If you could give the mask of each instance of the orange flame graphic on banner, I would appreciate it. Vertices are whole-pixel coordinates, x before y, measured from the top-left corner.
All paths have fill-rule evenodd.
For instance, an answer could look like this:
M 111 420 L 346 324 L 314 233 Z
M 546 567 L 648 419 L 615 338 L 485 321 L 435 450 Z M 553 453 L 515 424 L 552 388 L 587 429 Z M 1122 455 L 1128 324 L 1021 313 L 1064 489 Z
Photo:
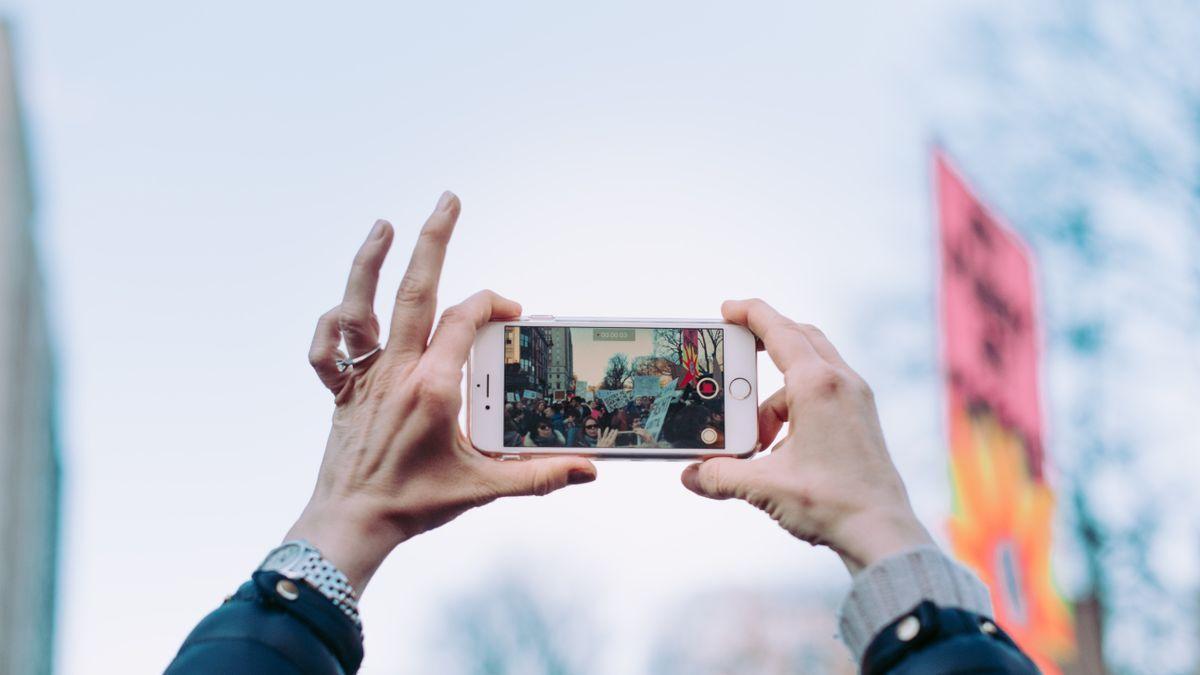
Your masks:
M 971 413 L 962 403 L 952 406 L 950 425 L 951 439 L 951 469 L 955 511 L 948 524 L 954 551 L 962 561 L 973 569 L 990 588 L 997 620 L 1045 674 L 1060 673 L 1057 663 L 1066 662 L 1075 652 L 1071 612 L 1051 582 L 1050 553 L 1054 495 L 1045 483 L 1033 479 L 1027 464 L 1027 453 L 1021 438 L 1005 428 L 987 411 Z

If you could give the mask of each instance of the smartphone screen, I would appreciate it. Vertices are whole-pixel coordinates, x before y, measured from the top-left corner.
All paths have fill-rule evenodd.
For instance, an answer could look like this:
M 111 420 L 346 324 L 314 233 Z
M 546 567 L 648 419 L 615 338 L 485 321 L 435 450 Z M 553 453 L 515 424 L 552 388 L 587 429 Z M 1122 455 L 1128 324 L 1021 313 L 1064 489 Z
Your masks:
M 724 449 L 725 441 L 724 329 L 712 328 L 545 327 L 509 325 L 504 328 L 504 447 L 602 448 L 611 447 Z

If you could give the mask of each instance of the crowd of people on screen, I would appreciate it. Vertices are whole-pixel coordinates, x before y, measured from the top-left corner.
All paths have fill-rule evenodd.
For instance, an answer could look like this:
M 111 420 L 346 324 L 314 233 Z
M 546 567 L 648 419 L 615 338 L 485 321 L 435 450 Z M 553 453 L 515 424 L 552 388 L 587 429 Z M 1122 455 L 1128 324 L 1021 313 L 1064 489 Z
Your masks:
M 504 413 L 504 447 L 523 447 L 606 448 L 626 446 L 635 447 L 701 447 L 718 445 L 724 434 L 724 417 L 721 398 L 706 400 L 697 395 L 693 386 L 683 388 L 680 398 L 670 404 L 657 437 L 645 427 L 656 398 L 648 396 L 631 397 L 627 403 L 610 409 L 601 399 L 588 400 L 580 396 L 571 396 L 559 401 L 536 398 L 520 399 L 506 403 Z M 713 429 L 719 440 L 708 443 L 700 441 L 703 429 Z

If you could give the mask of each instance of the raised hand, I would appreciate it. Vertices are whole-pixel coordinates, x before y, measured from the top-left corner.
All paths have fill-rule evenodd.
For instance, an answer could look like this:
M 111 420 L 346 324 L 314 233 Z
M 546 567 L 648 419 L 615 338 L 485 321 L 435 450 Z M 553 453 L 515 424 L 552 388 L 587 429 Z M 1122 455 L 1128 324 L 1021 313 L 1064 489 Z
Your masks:
M 601 433 L 596 446 L 600 448 L 611 448 L 615 446 L 615 443 L 618 432 L 618 430 L 614 428 L 606 428 Z
M 559 457 L 507 463 L 485 457 L 472 447 L 459 426 L 462 372 L 478 329 L 491 319 L 515 318 L 521 311 L 517 303 L 485 290 L 444 311 L 434 331 L 437 288 L 446 250 L 461 208 L 456 195 L 444 193 L 421 231 L 396 296 L 387 345 L 379 351 L 380 327 L 374 312 L 374 299 L 381 267 L 395 235 L 389 222 L 378 221 L 355 257 L 341 304 L 320 317 L 310 353 L 310 364 L 335 397 L 334 418 L 313 496 L 286 539 L 307 539 L 346 574 L 359 593 L 391 550 L 403 541 L 452 520 L 466 510 L 505 496 L 548 494 L 569 484 L 594 481 L 596 468 L 584 458 Z M 347 354 L 337 348 L 344 339 Z

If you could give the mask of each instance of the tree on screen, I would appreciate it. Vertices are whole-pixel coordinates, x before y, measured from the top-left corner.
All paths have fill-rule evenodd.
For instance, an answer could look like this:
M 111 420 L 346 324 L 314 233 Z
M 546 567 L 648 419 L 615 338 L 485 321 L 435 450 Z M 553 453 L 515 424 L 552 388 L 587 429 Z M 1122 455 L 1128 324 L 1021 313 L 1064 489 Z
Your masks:
M 624 388 L 625 384 L 632 381 L 633 372 L 630 366 L 629 360 L 627 355 L 623 353 L 618 353 L 610 357 L 607 364 L 606 369 L 601 388 L 604 389 L 620 389 Z
M 704 329 L 699 332 L 699 351 L 700 365 L 702 370 L 718 376 L 722 370 L 721 361 L 718 357 L 723 347 L 723 339 L 724 331 L 715 329 Z
M 653 355 L 670 361 L 676 364 L 680 363 L 683 343 L 681 330 L 672 328 L 670 329 L 654 329 L 653 334 Z

